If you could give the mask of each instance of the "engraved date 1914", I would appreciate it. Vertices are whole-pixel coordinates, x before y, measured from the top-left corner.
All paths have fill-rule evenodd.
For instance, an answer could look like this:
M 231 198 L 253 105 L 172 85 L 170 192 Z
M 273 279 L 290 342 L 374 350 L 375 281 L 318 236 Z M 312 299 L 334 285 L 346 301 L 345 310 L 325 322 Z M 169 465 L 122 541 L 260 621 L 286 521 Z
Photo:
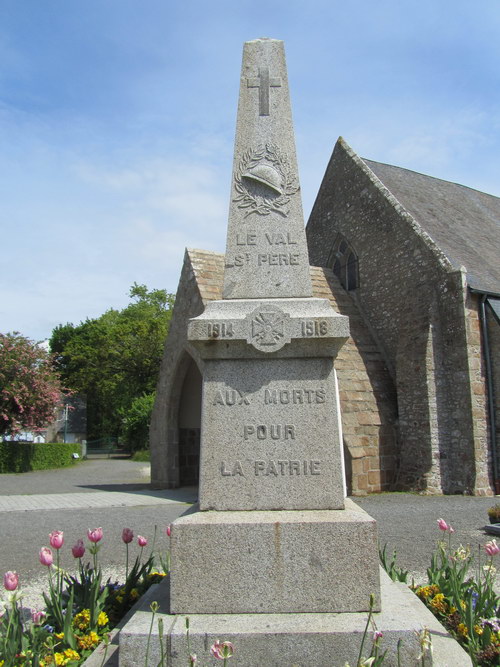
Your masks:
M 232 338 L 234 334 L 233 329 L 232 323 L 221 322 L 219 323 L 213 322 L 215 323 L 207 323 L 207 334 L 208 338 Z

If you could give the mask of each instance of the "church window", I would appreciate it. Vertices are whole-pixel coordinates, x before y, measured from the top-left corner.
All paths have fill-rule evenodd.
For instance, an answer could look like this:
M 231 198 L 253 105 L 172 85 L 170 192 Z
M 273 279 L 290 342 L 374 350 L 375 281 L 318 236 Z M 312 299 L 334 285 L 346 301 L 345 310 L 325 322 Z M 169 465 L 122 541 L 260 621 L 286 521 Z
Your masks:
M 346 239 L 340 234 L 338 234 L 330 252 L 327 264 L 328 267 L 332 268 L 333 272 L 338 278 L 343 287 L 349 291 L 359 287 L 358 258 L 352 247 Z

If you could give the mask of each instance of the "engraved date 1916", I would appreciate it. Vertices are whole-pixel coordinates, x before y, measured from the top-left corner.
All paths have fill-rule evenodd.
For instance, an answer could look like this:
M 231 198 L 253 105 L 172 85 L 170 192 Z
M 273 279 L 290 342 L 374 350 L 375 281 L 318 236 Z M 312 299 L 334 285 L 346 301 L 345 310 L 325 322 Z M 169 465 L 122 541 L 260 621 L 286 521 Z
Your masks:
M 311 320 L 302 320 L 301 324 L 302 326 L 302 335 L 306 337 L 325 336 L 328 332 L 328 326 L 327 321 L 323 320 Z
M 234 334 L 233 329 L 232 323 L 221 322 L 219 323 L 207 323 L 207 334 L 208 338 L 232 338 Z

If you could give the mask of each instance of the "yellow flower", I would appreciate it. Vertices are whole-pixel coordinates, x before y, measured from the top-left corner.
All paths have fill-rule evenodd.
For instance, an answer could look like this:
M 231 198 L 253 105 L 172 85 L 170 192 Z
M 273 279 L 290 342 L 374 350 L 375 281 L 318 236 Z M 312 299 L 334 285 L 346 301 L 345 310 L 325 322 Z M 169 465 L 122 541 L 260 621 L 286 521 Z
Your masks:
M 62 640 L 64 639 L 64 632 L 60 632 L 62 633 L 54 633 L 54 635 L 57 639 Z
M 476 634 L 481 635 L 483 634 L 484 630 L 482 627 L 476 624 L 475 626 L 474 624 L 474 630 Z
M 85 630 L 88 626 L 90 622 L 90 609 L 85 609 L 80 612 L 76 614 L 73 620 L 73 626 L 81 630 Z
M 430 604 L 433 608 L 442 613 L 446 613 L 448 606 L 442 593 L 437 593 L 430 602 Z
M 469 546 L 465 547 L 463 545 L 459 545 L 459 546 L 454 553 L 452 557 L 453 559 L 460 560 L 464 561 L 468 559 L 470 555 L 470 548 Z
M 82 650 L 90 649 L 96 646 L 100 641 L 99 635 L 93 631 L 88 634 L 77 638 L 78 647 Z
M 70 648 L 69 648 L 64 651 L 64 655 L 67 661 L 76 661 L 80 660 L 80 656 L 77 652 Z
M 466 610 L 467 609 L 467 605 L 464 600 L 460 600 L 460 605 L 462 609 L 462 610 Z
M 65 658 L 63 653 L 57 652 L 54 655 L 56 665 L 64 665 L 65 663 Z
M 109 619 L 106 613 L 102 611 L 101 611 L 98 617 L 97 622 L 99 626 L 105 626 L 109 621 Z
M 133 588 L 130 592 L 130 597 L 132 600 L 136 600 L 139 596 L 139 593 L 137 589 L 135 588 Z
M 417 596 L 421 598 L 422 599 L 426 599 L 429 595 L 429 587 L 427 586 L 423 587 L 419 587 L 416 592 Z
M 458 633 L 464 637 L 467 637 L 468 635 L 468 629 L 467 627 L 464 623 L 460 623 L 457 627 L 457 629 Z
M 424 586 L 418 588 L 416 592 L 419 597 L 424 600 L 429 597 L 433 597 L 441 591 L 437 585 L 428 585 Z

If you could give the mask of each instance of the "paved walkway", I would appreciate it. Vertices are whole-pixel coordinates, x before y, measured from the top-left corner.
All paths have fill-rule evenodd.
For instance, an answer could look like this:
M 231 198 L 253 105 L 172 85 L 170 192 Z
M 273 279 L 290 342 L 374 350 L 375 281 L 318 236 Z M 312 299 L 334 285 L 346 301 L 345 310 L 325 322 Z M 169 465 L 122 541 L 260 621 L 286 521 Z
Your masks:
M 119 492 L 109 491 L 105 492 L 44 494 L 8 496 L 0 496 L 0 512 L 29 511 L 35 511 L 57 509 L 83 509 L 113 507 L 130 507 L 186 503 L 192 503 L 196 498 L 194 492 L 189 489 L 179 489 L 174 492 L 156 491 L 140 492 L 142 491 Z
M 83 461 L 70 468 L 38 471 L 19 474 L 0 474 L 0 512 L 33 511 L 56 509 L 78 509 L 116 507 L 128 507 L 177 503 L 191 503 L 196 500 L 197 490 L 193 488 L 157 491 L 150 489 L 150 467 L 148 463 L 135 462 L 127 459 L 114 459 L 102 458 Z

